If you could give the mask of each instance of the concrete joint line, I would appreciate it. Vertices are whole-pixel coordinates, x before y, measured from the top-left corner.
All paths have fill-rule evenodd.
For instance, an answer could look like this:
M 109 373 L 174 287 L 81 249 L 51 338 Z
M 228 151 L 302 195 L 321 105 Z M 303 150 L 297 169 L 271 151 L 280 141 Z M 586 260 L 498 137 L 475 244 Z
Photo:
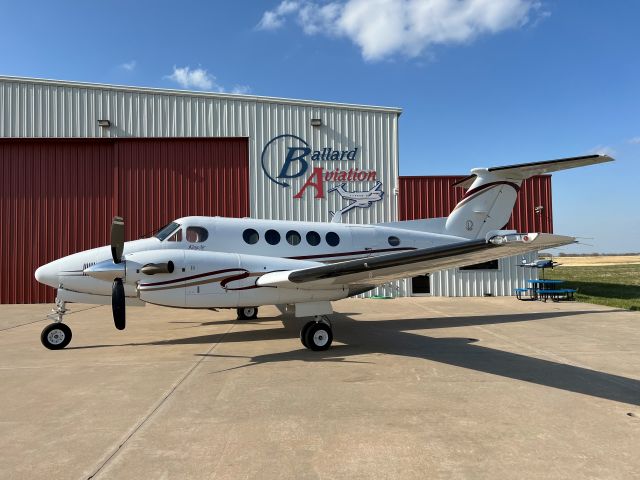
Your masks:
M 105 460 L 99 463 L 98 467 L 94 470 L 92 474 L 85 478 L 88 480 L 96 478 L 104 469 L 124 448 L 128 442 L 143 426 L 149 422 L 165 403 L 190 376 L 207 357 L 224 339 L 229 332 L 237 325 L 234 322 L 227 330 L 218 342 L 214 343 L 182 376 L 178 381 L 173 384 L 169 390 L 150 410 L 124 437 L 118 444 L 116 448 L 108 455 Z

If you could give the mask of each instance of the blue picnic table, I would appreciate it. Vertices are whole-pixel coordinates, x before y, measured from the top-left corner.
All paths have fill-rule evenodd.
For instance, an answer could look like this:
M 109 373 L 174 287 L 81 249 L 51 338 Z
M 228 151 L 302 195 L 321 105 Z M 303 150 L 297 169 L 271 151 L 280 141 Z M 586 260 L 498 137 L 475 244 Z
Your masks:
M 526 288 L 519 288 L 515 289 L 516 296 L 519 300 L 523 300 L 527 299 L 532 300 L 542 300 L 546 302 L 549 298 L 554 301 L 567 300 L 573 300 L 576 289 L 560 288 L 564 281 L 563 280 L 531 279 L 526 282 L 530 285 Z

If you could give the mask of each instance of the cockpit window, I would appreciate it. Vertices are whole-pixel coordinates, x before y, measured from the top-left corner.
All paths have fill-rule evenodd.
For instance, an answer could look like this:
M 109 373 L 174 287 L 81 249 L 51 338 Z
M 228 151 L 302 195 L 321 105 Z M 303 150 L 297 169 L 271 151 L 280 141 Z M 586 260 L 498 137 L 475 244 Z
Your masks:
M 205 228 L 197 226 L 191 226 L 186 228 L 186 238 L 187 242 L 192 243 L 201 243 L 207 240 L 208 236 L 208 232 Z
M 182 240 L 182 229 L 178 229 L 175 233 L 170 236 L 166 241 L 169 242 L 181 242 Z
M 175 222 L 171 222 L 165 226 L 160 229 L 154 236 L 160 240 L 161 241 L 163 241 L 180 226 L 179 224 Z

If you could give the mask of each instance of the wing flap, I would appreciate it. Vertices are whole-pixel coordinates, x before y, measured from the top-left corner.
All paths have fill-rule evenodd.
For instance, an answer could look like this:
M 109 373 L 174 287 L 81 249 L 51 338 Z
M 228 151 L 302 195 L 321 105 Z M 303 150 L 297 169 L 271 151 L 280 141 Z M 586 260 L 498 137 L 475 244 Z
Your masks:
M 448 268 L 465 266 L 501 258 L 573 243 L 576 238 L 565 236 L 533 233 L 529 234 L 513 234 L 495 235 L 487 240 L 471 240 L 447 245 L 336 263 L 296 270 L 276 272 L 264 275 L 257 280 L 257 285 L 307 289 L 335 285 L 376 285 L 399 279 Z

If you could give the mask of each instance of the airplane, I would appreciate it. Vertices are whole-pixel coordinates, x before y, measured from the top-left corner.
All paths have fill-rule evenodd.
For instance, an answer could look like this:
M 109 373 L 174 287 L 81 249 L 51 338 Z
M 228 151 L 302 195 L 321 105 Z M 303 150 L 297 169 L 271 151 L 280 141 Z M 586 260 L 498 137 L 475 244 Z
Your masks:
M 372 188 L 367 191 L 358 191 L 350 192 L 345 189 L 345 183 L 331 188 L 328 192 L 336 191 L 343 199 L 346 199 L 352 201 L 347 206 L 334 213 L 330 212 L 333 214 L 332 222 L 337 223 L 341 222 L 342 215 L 355 208 L 366 208 L 370 207 L 372 203 L 382 200 L 384 192 L 379 190 L 382 186 L 382 182 L 378 181 Z
M 448 217 L 366 225 L 193 216 L 176 219 L 148 238 L 125 242 L 125 223 L 121 217 L 113 217 L 110 245 L 73 254 L 39 267 L 34 274 L 38 282 L 57 288 L 56 305 L 50 316 L 54 321 L 41 332 L 41 343 L 50 350 L 64 349 L 71 341 L 72 331 L 63 321 L 67 303 L 111 304 L 115 327 L 122 331 L 126 325 L 126 306 L 143 306 L 147 303 L 170 307 L 212 309 L 226 308 L 237 309 L 239 319 L 256 319 L 260 305 L 275 305 L 282 311 L 292 311 L 296 318 L 310 317 L 299 330 L 302 345 L 313 351 L 327 350 L 332 343 L 333 331 L 329 316 L 333 313 L 331 302 L 364 293 L 391 281 L 448 268 L 464 266 L 565 245 L 576 241 L 575 237 L 540 233 L 523 233 L 502 229 L 509 220 L 521 183 L 530 176 L 614 160 L 607 155 L 590 155 L 547 161 L 488 168 L 477 168 L 457 184 L 469 189 Z
M 530 262 L 527 262 L 523 257 L 522 263 L 518 266 L 523 267 L 536 268 L 540 269 L 553 268 L 562 264 L 556 262 L 551 259 L 542 259 Z

